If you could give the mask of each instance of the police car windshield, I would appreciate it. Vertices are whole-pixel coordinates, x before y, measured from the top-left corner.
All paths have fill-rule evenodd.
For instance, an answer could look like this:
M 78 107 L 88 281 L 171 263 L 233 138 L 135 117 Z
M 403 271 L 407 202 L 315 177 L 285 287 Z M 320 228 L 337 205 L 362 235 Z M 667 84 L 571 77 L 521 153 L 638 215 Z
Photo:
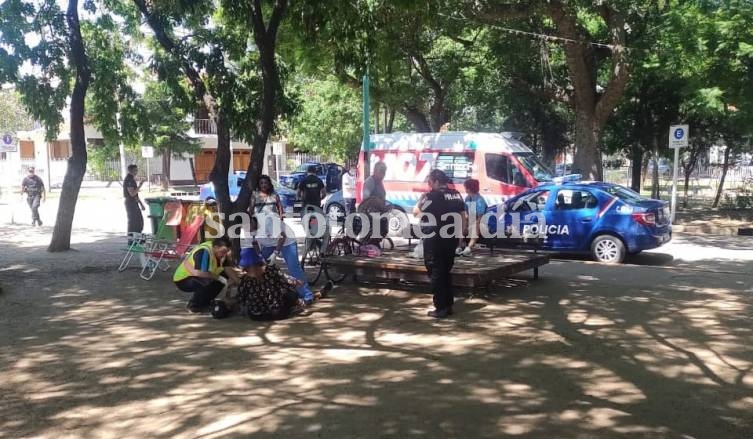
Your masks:
M 646 199 L 638 193 L 630 189 L 620 186 L 607 186 L 604 190 L 610 194 L 615 196 L 624 201 L 633 202 L 638 202 Z
M 531 152 L 524 153 L 515 153 L 515 155 L 519 161 L 534 177 L 539 182 L 545 182 L 552 181 L 553 177 L 552 171 L 545 165 Z

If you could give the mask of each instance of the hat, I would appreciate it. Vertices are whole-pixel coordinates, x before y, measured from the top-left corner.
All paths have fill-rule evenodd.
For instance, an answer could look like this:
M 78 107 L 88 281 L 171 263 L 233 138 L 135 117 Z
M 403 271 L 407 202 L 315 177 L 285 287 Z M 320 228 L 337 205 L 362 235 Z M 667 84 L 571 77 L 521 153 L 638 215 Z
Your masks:
M 35 171 L 35 167 L 34 166 L 30 166 L 29 168 L 28 166 L 28 170 L 29 172 L 33 172 Z
M 316 171 L 316 166 L 312 165 L 311 165 L 307 167 L 307 172 L 311 173 L 315 173 Z
M 258 253 L 254 248 L 243 248 L 240 253 L 240 260 L 239 265 L 244 268 L 256 265 L 263 265 L 264 261 Z

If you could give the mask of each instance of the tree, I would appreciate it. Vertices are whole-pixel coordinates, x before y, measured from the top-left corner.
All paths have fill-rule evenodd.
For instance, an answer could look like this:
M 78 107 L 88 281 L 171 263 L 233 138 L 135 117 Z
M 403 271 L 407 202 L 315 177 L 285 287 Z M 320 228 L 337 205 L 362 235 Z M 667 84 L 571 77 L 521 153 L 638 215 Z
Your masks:
M 0 43 L 11 49 L 0 48 L 0 82 L 14 82 L 23 96 L 23 102 L 31 115 L 42 122 L 46 129 L 48 140 L 56 137 L 62 118 L 61 112 L 70 91 L 70 136 L 72 152 L 64 179 L 56 221 L 48 251 L 54 252 L 69 250 L 73 218 L 80 185 L 86 170 L 87 156 L 84 123 L 85 99 L 91 76 L 81 33 L 77 0 L 69 0 L 66 11 L 62 12 L 55 1 L 47 0 L 40 3 L 17 0 L 8 0 L 0 6 Z M 34 69 L 31 73 L 22 73 L 20 69 L 23 63 L 29 61 Z M 31 34 L 39 37 L 39 43 L 34 45 L 28 44 L 25 38 Z M 71 79 L 74 86 L 70 89 Z
M 209 2 L 191 1 L 166 4 L 154 4 L 145 0 L 133 0 L 139 14 L 145 18 L 161 51 L 156 53 L 156 66 L 162 79 L 175 88 L 180 81 L 176 73 L 182 74 L 190 87 L 197 107 L 207 111 L 217 126 L 217 155 L 210 179 L 214 185 L 220 210 L 227 215 L 246 210 L 249 203 L 249 190 L 254 188 L 262 170 L 264 154 L 269 136 L 273 133 L 278 115 L 287 111 L 289 104 L 282 91 L 281 78 L 284 74 L 279 67 L 276 58 L 277 34 L 288 5 L 287 0 L 274 0 L 268 10 L 259 0 Z M 230 148 L 231 132 L 252 144 L 253 149 L 246 182 L 235 202 L 230 201 L 227 175 L 230 167 Z M 178 37 L 177 32 L 185 32 L 184 37 Z
M 20 96 L 15 89 L 0 89 L 0 133 L 14 133 L 18 131 L 23 131 L 32 129 L 33 125 L 33 121 L 22 104 Z
M 301 102 L 299 111 L 287 120 L 287 139 L 298 148 L 320 154 L 333 155 L 343 160 L 354 155 L 359 150 L 362 134 L 362 110 L 361 97 L 352 89 L 341 84 L 336 78 L 310 79 L 298 76 L 296 83 Z
M 551 25 L 536 33 L 543 39 L 557 45 L 567 68 L 567 80 L 565 84 L 549 84 L 547 89 L 553 99 L 558 99 L 570 105 L 574 112 L 575 120 L 574 138 L 576 149 L 574 168 L 588 178 L 601 180 L 602 168 L 599 149 L 603 130 L 624 92 L 629 81 L 630 59 L 627 48 L 634 40 L 642 38 L 649 18 L 659 16 L 670 2 L 634 2 L 614 1 L 593 2 L 561 0 L 533 1 L 508 3 L 470 2 L 470 8 L 478 20 L 493 26 L 518 25 L 532 15 L 540 14 L 548 19 Z

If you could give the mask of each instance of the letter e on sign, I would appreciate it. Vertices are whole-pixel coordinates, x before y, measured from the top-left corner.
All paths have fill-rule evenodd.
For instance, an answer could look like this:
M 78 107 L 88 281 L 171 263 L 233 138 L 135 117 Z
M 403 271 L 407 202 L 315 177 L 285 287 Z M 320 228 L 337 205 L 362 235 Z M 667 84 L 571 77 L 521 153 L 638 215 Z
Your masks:
M 688 145 L 689 125 L 671 125 L 669 132 L 669 147 L 673 149 L 687 147 Z

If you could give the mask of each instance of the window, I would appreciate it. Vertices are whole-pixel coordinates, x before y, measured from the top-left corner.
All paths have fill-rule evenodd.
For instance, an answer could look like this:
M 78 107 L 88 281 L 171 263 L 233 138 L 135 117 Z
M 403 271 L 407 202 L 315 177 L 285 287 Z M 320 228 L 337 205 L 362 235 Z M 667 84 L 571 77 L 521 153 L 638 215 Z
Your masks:
M 558 193 L 555 205 L 555 210 L 565 210 L 588 209 L 592 209 L 598 207 L 598 199 L 588 191 L 565 189 L 561 189 Z
M 547 190 L 542 191 L 535 191 L 524 195 L 519 198 L 509 207 L 512 212 L 544 211 L 550 192 Z
M 20 155 L 21 159 L 35 159 L 35 150 L 33 141 L 27 141 L 23 140 L 19 142 L 20 150 Z
M 473 155 L 464 153 L 440 153 L 437 158 L 434 167 L 445 172 L 452 183 L 461 184 L 472 175 Z
M 50 158 L 53 160 L 59 160 L 68 159 L 71 155 L 70 146 L 70 142 L 67 140 L 58 140 L 50 143 Z
M 551 170 L 546 166 L 532 153 L 515 153 L 515 156 L 518 160 L 538 182 L 552 181 L 553 177 Z
M 638 193 L 630 189 L 618 186 L 610 186 L 604 189 L 605 191 L 612 195 L 616 196 L 622 200 L 634 203 L 639 202 L 645 199 Z
M 487 176 L 503 183 L 525 187 L 529 186 L 524 176 L 518 167 L 512 164 L 509 157 L 501 154 L 486 154 L 485 159 Z

